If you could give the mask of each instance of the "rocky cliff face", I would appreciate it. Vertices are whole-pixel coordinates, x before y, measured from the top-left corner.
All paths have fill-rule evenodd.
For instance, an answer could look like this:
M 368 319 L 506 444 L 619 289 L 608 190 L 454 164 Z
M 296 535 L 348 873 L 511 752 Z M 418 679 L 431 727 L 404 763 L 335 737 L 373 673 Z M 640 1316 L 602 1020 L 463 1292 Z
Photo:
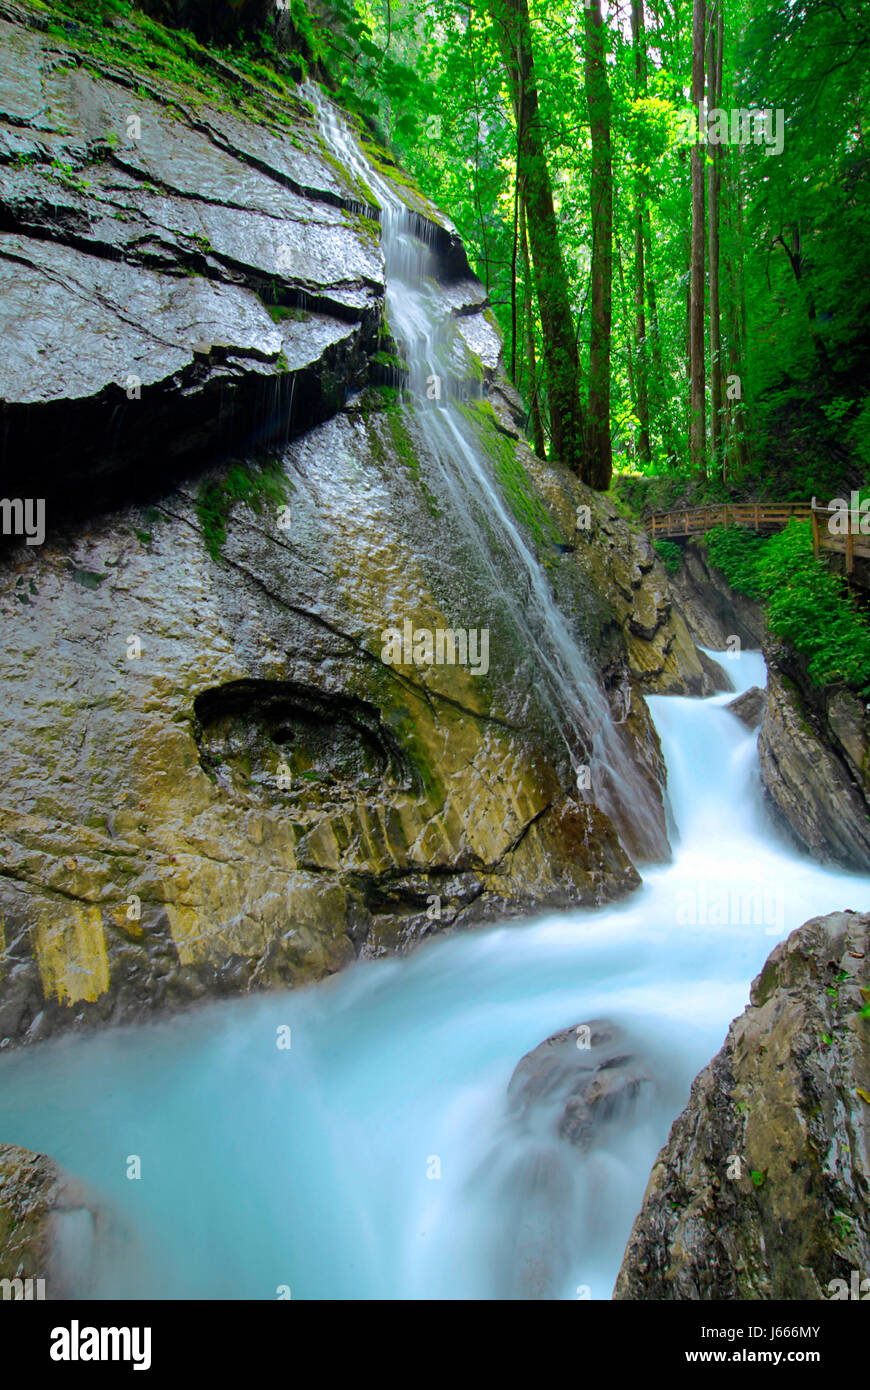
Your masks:
M 752 987 L 750 1007 L 732 1024 L 723 1048 L 693 1083 L 689 1104 L 677 1120 L 653 1170 L 641 1211 L 633 1227 L 614 1293 L 617 1299 L 818 1299 L 841 1295 L 837 1279 L 850 1289 L 855 1275 L 870 1278 L 870 974 L 870 917 L 849 911 L 811 920 L 775 948 Z
M 47 538 L 41 547 L 11 540 L 0 563 L 3 662 L 0 914 L 0 1039 L 33 1040 L 59 1028 L 126 1018 L 214 993 L 313 980 L 358 957 L 402 948 L 429 932 L 551 903 L 601 903 L 638 885 L 634 861 L 667 856 L 660 749 L 642 697 L 644 691 L 709 691 L 715 682 L 670 603 L 665 575 L 648 542 L 565 471 L 534 458 L 519 432 L 520 407 L 502 373 L 498 332 L 453 228 L 361 132 L 364 148 L 416 216 L 452 326 L 451 368 L 467 388 L 459 426 L 545 574 L 635 773 L 602 810 L 595 786 L 579 791 L 574 766 L 590 751 L 565 736 L 529 633 L 529 573 L 509 557 L 483 505 L 471 523 L 448 486 L 422 403 L 403 403 L 384 308 L 385 273 L 373 196 L 329 155 L 310 107 L 291 76 L 215 53 L 134 14 L 102 25 L 39 5 L 0 0 L 0 274 L 5 348 L 0 385 L 8 494 L 46 499 Z M 384 660 L 385 631 L 488 633 L 487 662 L 442 665 Z
M 870 869 L 870 716 L 863 700 L 846 686 L 815 687 L 806 675 L 805 666 L 794 654 L 773 643 L 767 643 L 768 689 L 758 746 L 762 777 L 769 800 L 800 846 L 822 861 L 833 861 L 850 868 Z
M 763 608 L 734 591 L 719 571 L 710 563 L 703 541 L 689 540 L 683 548 L 683 562 L 679 570 L 669 578 L 674 599 L 694 640 L 703 646 L 717 650 L 727 650 L 729 638 L 738 637 L 742 646 L 756 649 L 761 647 L 765 630 Z

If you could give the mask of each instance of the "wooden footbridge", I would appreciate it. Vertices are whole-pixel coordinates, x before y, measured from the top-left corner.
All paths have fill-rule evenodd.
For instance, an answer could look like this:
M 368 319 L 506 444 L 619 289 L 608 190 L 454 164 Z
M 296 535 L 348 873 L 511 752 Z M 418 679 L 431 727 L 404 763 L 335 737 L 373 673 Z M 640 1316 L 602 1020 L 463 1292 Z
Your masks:
M 855 558 L 870 560 L 870 535 L 860 533 L 860 518 L 855 511 L 818 506 L 814 500 L 811 504 L 789 503 L 729 503 L 690 508 L 679 508 L 651 516 L 648 528 L 653 538 L 686 538 L 703 533 L 715 527 L 735 526 L 766 533 L 783 529 L 792 518 L 812 520 L 814 554 L 818 560 L 822 551 L 845 555 L 845 574 L 853 576 Z
M 715 527 L 739 526 L 761 532 L 770 532 L 782 529 L 794 517 L 805 519 L 811 517 L 812 507 L 806 504 L 760 502 L 743 504 L 730 503 L 678 509 L 653 515 L 650 521 L 649 530 L 654 538 L 686 537 L 703 533 Z

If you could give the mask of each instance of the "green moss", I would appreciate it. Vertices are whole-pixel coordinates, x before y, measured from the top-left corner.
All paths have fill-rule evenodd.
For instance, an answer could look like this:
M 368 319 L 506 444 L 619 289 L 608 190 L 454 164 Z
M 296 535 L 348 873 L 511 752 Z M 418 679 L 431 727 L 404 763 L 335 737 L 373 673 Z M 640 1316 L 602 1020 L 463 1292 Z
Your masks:
M 306 322 L 311 318 L 311 314 L 307 311 L 298 307 L 267 303 L 265 306 L 274 322 L 278 323 L 283 321 Z
M 221 477 L 208 479 L 200 486 L 196 501 L 196 510 L 206 547 L 213 559 L 218 559 L 226 539 L 226 524 L 235 504 L 242 502 L 260 514 L 268 503 L 275 510 L 288 501 L 288 486 L 277 459 L 260 466 L 232 463 Z
M 422 491 L 428 508 L 433 517 L 437 518 L 441 515 L 437 502 L 420 473 L 419 462 L 415 445 L 404 424 L 401 408 L 397 406 L 388 409 L 386 416 L 395 452 L 401 461 L 409 470 Z
M 354 220 L 354 224 L 364 240 L 378 250 L 381 244 L 381 228 L 380 223 L 364 214 L 357 214 Z
M 540 548 L 546 550 L 553 545 L 563 546 L 564 541 L 550 514 L 533 488 L 519 456 L 515 441 L 496 428 L 493 408 L 486 400 L 459 407 L 476 429 L 480 440 L 492 460 L 505 500 L 518 523 L 529 530 Z
M 164 92 L 153 92 L 146 79 L 156 79 L 179 88 L 187 105 L 206 100 L 223 110 L 290 130 L 303 106 L 286 74 L 287 67 L 305 71 L 307 60 L 303 54 L 274 54 L 264 51 L 263 39 L 228 50 L 213 49 L 199 43 L 189 32 L 165 28 L 123 0 L 100 0 L 100 4 L 79 0 L 53 0 L 47 30 L 74 50 L 84 65 L 98 67 L 102 61 L 142 75 L 147 81 L 137 84 L 137 96 L 161 100 L 169 114 L 185 115 Z M 29 7 L 44 14 L 48 8 L 37 0 L 27 0 Z

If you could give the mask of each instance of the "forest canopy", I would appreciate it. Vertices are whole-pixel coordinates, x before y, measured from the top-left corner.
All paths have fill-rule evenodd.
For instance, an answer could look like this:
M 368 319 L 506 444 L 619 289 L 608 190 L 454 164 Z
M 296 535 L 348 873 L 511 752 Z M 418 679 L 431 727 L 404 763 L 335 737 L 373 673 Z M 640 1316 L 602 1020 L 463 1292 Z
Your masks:
M 505 334 L 505 362 L 529 410 L 528 429 L 536 447 L 576 467 L 594 486 L 608 486 L 611 457 L 616 473 L 658 475 L 661 501 L 684 490 L 688 473 L 698 496 L 763 495 L 799 500 L 864 482 L 870 465 L 870 241 L 866 234 L 870 182 L 862 112 L 868 92 L 870 12 L 863 0 L 622 0 L 612 3 L 541 0 L 341 0 L 312 12 L 299 0 L 288 0 L 307 63 L 327 74 L 344 101 L 368 121 L 430 196 L 451 212 Z

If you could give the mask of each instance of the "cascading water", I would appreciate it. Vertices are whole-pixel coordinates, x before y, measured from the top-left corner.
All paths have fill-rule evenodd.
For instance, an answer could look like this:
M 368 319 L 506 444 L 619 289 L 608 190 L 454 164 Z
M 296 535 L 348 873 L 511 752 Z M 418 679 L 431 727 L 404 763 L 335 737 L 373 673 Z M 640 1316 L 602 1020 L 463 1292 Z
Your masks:
M 579 795 L 593 799 L 608 813 L 629 843 L 651 846 L 660 842 L 660 810 L 649 782 L 642 778 L 614 723 L 609 704 L 592 667 L 556 602 L 545 570 L 531 550 L 475 444 L 457 402 L 464 384 L 457 375 L 463 368 L 451 355 L 452 315 L 436 282 L 436 258 L 422 239 L 424 225 L 364 157 L 345 120 L 312 82 L 302 88 L 318 117 L 323 138 L 342 166 L 376 197 L 380 205 L 381 241 L 385 264 L 387 320 L 407 365 L 406 398 L 419 410 L 427 407 L 426 428 L 428 451 L 437 469 L 439 502 L 450 508 L 451 524 L 466 537 L 476 556 L 488 559 L 492 592 L 511 607 L 514 622 L 537 658 L 536 669 L 546 685 L 555 724 L 566 735 L 575 773 L 580 762 L 588 762 L 594 794 L 581 788 Z M 527 582 L 524 601 L 505 590 L 503 554 L 509 554 Z M 441 397 L 437 405 L 428 399 L 430 382 L 438 380 Z
M 673 864 L 651 870 L 641 890 L 625 904 L 434 940 L 407 958 L 356 966 L 317 988 L 210 1005 L 162 1023 L 49 1042 L 0 1059 L 0 1132 L 4 1139 L 46 1152 L 89 1183 L 118 1215 L 113 1238 L 79 1251 L 93 1266 L 98 1296 L 270 1298 L 289 1286 L 293 1298 L 577 1297 L 608 1298 L 653 1159 L 697 1072 L 720 1046 L 729 1022 L 747 1003 L 748 985 L 776 941 L 811 915 L 866 902 L 868 879 L 823 868 L 782 844 L 766 823 L 756 777 L 755 738 L 723 707 L 730 695 L 702 701 L 660 696 L 651 701 L 669 768 L 669 785 L 680 833 Z M 559 1028 L 604 1018 L 622 1029 L 631 1052 L 653 1082 L 586 1155 L 552 1134 L 545 1102 L 529 1126 L 519 1125 L 506 1100 L 507 1085 L 521 1056 Z M 748 652 L 728 663 L 739 689 L 764 681 L 762 659 Z M 126 1179 L 130 1155 L 141 1157 L 141 1181 Z M 289 1051 L 275 1045 L 281 1027 L 291 1028 Z

